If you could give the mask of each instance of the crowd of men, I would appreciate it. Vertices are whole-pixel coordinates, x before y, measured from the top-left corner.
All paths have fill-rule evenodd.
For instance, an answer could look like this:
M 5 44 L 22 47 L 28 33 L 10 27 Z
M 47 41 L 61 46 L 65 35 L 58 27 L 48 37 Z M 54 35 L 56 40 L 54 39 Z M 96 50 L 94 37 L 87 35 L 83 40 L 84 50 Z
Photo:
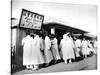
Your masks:
M 45 66 L 49 66 L 50 63 L 53 59 L 54 63 L 55 64 L 56 64 L 58 60 L 63 60 L 66 64 L 74 62 L 72 61 L 75 60 L 80 57 L 87 58 L 87 56 L 91 54 L 92 53 L 96 55 L 97 46 L 97 42 L 95 41 L 91 42 L 90 40 L 86 40 L 85 38 L 81 39 L 77 37 L 73 39 L 70 34 L 71 33 L 65 33 L 60 41 L 60 44 L 58 44 L 58 40 L 54 34 L 51 34 L 50 37 L 46 31 L 44 38 L 42 35 L 44 33 L 39 32 L 41 33 L 39 33 L 35 31 L 36 32 L 29 33 L 31 32 L 27 32 L 27 36 L 22 39 L 23 51 L 23 65 L 26 66 L 27 69 L 31 70 L 35 70 L 39 69 L 39 65 L 41 64 L 45 64 Z

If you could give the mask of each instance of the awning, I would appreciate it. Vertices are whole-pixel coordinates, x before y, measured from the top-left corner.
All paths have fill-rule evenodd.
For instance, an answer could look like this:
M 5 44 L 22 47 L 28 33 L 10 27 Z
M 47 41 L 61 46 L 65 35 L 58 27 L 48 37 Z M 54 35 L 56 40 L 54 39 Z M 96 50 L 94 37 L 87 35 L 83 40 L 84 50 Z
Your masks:
M 56 29 L 56 28 L 59 29 L 65 30 L 67 32 L 71 32 L 75 34 L 79 33 L 80 34 L 88 33 L 89 32 L 76 28 L 66 25 L 60 23 L 52 22 L 51 23 L 43 24 L 43 27 L 46 28 L 52 28 L 52 27 Z
M 90 33 L 85 33 L 84 36 L 92 38 L 95 38 L 98 37 Z

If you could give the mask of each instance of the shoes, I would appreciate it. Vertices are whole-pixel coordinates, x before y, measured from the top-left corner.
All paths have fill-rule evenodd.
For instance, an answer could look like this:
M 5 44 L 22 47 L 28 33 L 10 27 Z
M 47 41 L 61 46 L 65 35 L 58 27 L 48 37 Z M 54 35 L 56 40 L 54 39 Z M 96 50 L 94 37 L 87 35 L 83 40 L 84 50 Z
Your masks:
M 68 65 L 67 61 L 64 61 L 66 65 L 67 63 Z
M 26 65 L 27 70 L 31 70 L 30 65 Z
M 38 68 L 33 68 L 30 70 L 34 71 L 39 69 Z
M 27 70 L 31 70 L 31 68 L 27 68 Z
M 32 70 L 38 70 L 38 66 L 36 65 L 35 64 L 33 69 L 32 67 Z
M 72 63 L 71 59 L 70 61 L 69 59 L 69 63 Z

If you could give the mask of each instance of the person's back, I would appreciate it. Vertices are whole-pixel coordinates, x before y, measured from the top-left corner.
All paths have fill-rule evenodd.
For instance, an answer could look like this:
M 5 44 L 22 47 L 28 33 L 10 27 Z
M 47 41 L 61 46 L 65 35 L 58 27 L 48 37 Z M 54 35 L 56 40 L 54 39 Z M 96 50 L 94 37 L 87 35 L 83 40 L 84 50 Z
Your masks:
M 46 49 L 50 49 L 51 45 L 50 39 L 47 35 L 45 38 L 45 47 Z
M 62 48 L 66 48 L 67 40 L 63 39 L 62 39 L 60 43 L 61 47 Z
M 80 39 L 77 39 L 75 42 L 75 46 L 77 47 L 81 47 L 82 44 Z
M 45 48 L 45 46 L 44 39 L 41 37 L 40 38 L 40 48 L 43 52 Z
M 87 47 L 87 42 L 88 41 L 84 40 L 82 42 L 82 47 Z
M 27 66 L 31 65 L 31 59 L 32 61 L 31 57 L 32 59 L 32 54 L 31 53 L 32 49 L 31 46 L 32 48 L 31 44 L 32 38 L 31 39 L 30 35 L 28 35 L 24 38 L 23 38 L 22 42 L 23 48 L 23 65 L 24 65 L 28 68 L 26 69 L 30 68 Z
M 94 44 L 94 48 L 97 48 L 97 41 L 95 39 Z
M 76 60 L 78 56 L 79 57 L 80 57 L 81 47 L 82 47 L 82 43 L 80 39 L 77 39 L 75 42 L 75 50 Z
M 60 44 L 63 56 L 63 58 L 65 62 L 66 63 L 68 59 L 74 59 L 73 44 L 71 43 L 73 42 L 70 38 L 69 36 L 63 35 L 63 39 L 61 40 L 61 44 Z
M 29 42 L 30 40 L 30 35 L 28 35 L 22 39 L 22 45 L 24 45 L 28 43 L 31 43 Z
M 57 40 L 58 39 L 54 38 L 51 40 L 52 46 L 51 47 L 54 58 L 55 62 L 56 63 L 58 59 L 60 59 L 59 51 L 58 50 L 58 45 Z
M 89 54 L 87 52 L 88 44 L 86 40 L 84 39 L 83 38 L 82 45 L 82 53 L 85 58 L 87 58 L 87 54 Z
M 39 48 L 40 48 L 40 38 L 37 34 L 34 39 L 35 41 L 35 46 Z
M 51 42 L 49 37 L 47 35 L 45 38 L 45 50 L 44 48 L 45 58 L 46 66 L 48 66 L 48 65 L 53 58 L 51 50 Z

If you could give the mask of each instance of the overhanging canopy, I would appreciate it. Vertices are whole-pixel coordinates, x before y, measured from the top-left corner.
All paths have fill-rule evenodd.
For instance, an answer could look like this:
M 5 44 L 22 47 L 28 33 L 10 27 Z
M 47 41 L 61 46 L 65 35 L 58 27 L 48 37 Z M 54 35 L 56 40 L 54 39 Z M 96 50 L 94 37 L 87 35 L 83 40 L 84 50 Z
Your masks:
M 88 33 L 88 32 L 80 29 L 69 26 L 59 23 L 53 22 L 51 23 L 43 24 L 43 27 L 49 29 L 47 28 L 52 28 L 52 27 L 56 29 L 56 28 L 59 29 L 65 30 L 66 32 L 79 33 L 81 34 Z

